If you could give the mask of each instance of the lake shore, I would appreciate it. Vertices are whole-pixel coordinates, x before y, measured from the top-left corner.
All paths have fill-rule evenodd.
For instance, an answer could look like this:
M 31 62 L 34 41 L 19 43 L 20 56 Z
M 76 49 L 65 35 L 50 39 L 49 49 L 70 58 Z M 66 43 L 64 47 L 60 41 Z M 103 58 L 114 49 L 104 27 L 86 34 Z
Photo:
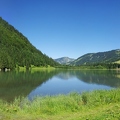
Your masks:
M 20 98 L 20 97 L 15 99 L 14 102 L 9 103 L 4 101 L 0 100 L 0 120 L 15 120 L 13 119 L 22 120 L 20 119 L 27 120 L 36 120 L 34 119 L 41 120 L 59 120 L 63 119 L 68 120 L 80 120 L 93 119 L 91 120 L 113 119 L 118 120 L 120 117 L 119 108 L 120 110 L 120 97 L 119 92 L 120 94 L 120 89 L 114 89 L 110 90 L 97 90 L 89 92 L 84 92 L 81 94 L 79 94 L 75 92 L 70 93 L 66 95 L 62 95 L 62 94 L 54 96 L 43 96 L 36 98 L 32 101 L 30 101 L 24 98 Z

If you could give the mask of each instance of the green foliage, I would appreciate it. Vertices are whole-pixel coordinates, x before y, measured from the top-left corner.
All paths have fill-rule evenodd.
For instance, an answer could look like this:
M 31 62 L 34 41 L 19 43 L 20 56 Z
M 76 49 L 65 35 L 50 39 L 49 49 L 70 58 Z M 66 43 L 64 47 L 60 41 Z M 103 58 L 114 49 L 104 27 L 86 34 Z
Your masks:
M 25 36 L 21 35 L 23 34 L 21 33 L 12 26 L 10 25 L 0 17 L 0 68 L 10 68 L 12 69 L 16 67 L 16 65 L 22 66 L 26 66 L 26 67 L 28 70 L 31 65 L 40 66 L 49 66 L 47 65 L 54 66 L 59 65 L 59 64 L 55 62 L 52 58 L 50 58 L 44 54 L 40 51 L 35 48 L 28 40 Z
M 92 64 L 80 65 L 79 64 L 79 68 L 90 69 L 116 69 L 120 68 L 120 64 L 118 63 L 93 63 L 95 64 L 90 63 Z
M 110 69 L 120 69 L 120 63 L 88 63 L 90 64 L 80 65 L 75 66 L 69 65 L 62 65 L 55 68 L 68 69 L 103 69 L 101 70 Z

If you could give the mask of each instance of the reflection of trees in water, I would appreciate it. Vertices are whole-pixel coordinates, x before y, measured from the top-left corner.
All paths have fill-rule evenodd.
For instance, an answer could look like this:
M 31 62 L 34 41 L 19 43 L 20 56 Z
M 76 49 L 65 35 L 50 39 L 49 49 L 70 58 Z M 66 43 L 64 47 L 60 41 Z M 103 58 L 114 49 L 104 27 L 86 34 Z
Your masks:
M 38 86 L 50 79 L 55 75 L 59 72 L 54 70 L 50 71 L 45 70 L 47 71 L 41 71 L 32 73 L 30 72 L 17 72 L 19 73 L 13 72 L 8 72 L 6 73 L 0 72 L 0 98 L 8 101 L 14 100 L 15 97 L 22 96 L 26 96 L 34 89 Z
M 71 78 L 76 77 L 80 80 L 84 82 L 92 84 L 96 84 L 105 85 L 113 87 L 120 87 L 120 78 L 118 77 L 120 74 L 120 72 L 103 70 L 85 70 L 55 70 L 49 71 L 45 70 L 47 71 L 40 71 L 32 73 L 30 72 L 20 72 L 18 73 L 14 72 L 10 72 L 4 73 L 0 72 L 0 98 L 8 101 L 12 101 L 15 97 L 22 96 L 26 96 L 34 89 L 38 86 L 42 85 L 42 84 L 50 79 L 54 76 L 55 76 L 62 79 L 67 80 L 65 79 L 69 80 Z
M 71 78 L 75 77 L 75 75 L 74 73 L 73 75 L 74 71 L 70 72 L 72 71 L 68 71 L 64 70 L 65 71 L 62 71 L 55 76 L 61 79 L 66 80 L 67 80 Z
M 80 80 L 87 83 L 92 84 L 107 85 L 107 86 L 116 87 L 120 87 L 120 78 L 118 77 L 120 74 L 120 72 L 118 71 L 116 71 L 112 70 L 114 71 L 104 70 L 72 70 L 74 71 L 70 70 L 66 70 L 62 71 L 56 76 L 62 79 L 66 79 L 64 80 L 71 78 L 76 77 Z
M 120 80 L 117 76 L 117 72 L 116 71 L 112 71 L 100 70 L 102 71 L 98 70 L 94 71 L 96 70 L 92 71 L 82 71 L 78 73 L 80 74 L 76 74 L 77 78 L 87 83 L 96 84 L 105 85 L 113 87 L 120 87 Z

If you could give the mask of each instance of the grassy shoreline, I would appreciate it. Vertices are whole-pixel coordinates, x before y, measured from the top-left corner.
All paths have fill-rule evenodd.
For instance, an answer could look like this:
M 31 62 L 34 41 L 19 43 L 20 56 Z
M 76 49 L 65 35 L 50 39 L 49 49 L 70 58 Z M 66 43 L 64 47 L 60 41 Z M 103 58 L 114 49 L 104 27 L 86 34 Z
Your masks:
M 21 120 L 19 119 L 26 120 L 59 120 L 63 119 L 68 120 L 87 120 L 85 119 L 92 120 L 99 120 L 108 119 L 113 120 L 111 119 L 118 120 L 119 120 L 120 116 L 120 111 L 119 113 L 120 107 L 120 97 L 119 92 L 120 94 L 120 89 L 113 89 L 111 90 L 98 90 L 89 92 L 85 92 L 81 94 L 79 94 L 75 92 L 70 93 L 66 95 L 62 95 L 50 96 L 43 96 L 36 98 L 32 101 L 30 101 L 24 98 L 16 98 L 13 103 L 8 103 L 4 101 L 0 100 L 0 120 L 16 120 L 14 119 Z

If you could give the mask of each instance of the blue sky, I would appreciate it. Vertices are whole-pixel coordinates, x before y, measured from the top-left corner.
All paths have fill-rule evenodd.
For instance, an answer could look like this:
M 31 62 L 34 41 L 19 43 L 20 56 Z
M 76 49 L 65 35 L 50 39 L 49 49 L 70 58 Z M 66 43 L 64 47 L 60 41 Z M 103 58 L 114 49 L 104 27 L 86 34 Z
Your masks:
M 57 58 L 65 56 L 72 58 L 77 58 L 87 53 L 93 53 L 107 51 L 120 48 L 120 0 L 0 0 L 0 16 L 5 20 L 12 25 L 19 31 L 28 38 L 29 41 L 38 49 L 42 52 L 49 56 L 53 58 Z

